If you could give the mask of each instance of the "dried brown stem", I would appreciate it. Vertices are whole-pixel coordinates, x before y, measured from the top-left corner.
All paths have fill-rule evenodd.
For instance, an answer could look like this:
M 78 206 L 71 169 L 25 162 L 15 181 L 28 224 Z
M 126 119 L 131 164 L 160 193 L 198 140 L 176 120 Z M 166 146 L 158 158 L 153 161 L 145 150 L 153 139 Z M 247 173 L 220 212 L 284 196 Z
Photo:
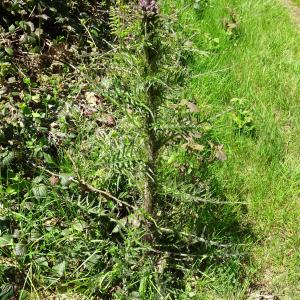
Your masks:
M 101 190 L 91 185 L 83 180 L 79 178 L 75 179 L 74 177 L 70 177 L 70 181 L 76 184 L 77 184 L 86 191 L 102 195 L 103 196 L 107 199 L 113 200 L 116 203 L 120 206 L 125 206 L 134 210 L 136 210 L 136 207 L 128 203 L 117 198 L 107 191 Z M 60 177 L 60 174 L 56 173 L 53 172 L 45 168 L 45 167 L 34 164 L 33 165 L 34 167 L 44 171 L 46 173 L 52 176 Z

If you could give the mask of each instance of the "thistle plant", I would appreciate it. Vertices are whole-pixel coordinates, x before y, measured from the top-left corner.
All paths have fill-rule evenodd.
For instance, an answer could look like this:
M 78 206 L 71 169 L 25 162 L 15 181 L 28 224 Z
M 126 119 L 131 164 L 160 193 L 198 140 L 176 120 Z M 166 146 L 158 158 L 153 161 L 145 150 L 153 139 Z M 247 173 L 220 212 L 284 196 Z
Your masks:
M 145 16 L 145 17 L 149 19 L 149 18 L 157 15 L 159 11 L 158 5 L 156 1 L 154 0 L 141 0 L 140 3 L 140 7 L 142 10 Z

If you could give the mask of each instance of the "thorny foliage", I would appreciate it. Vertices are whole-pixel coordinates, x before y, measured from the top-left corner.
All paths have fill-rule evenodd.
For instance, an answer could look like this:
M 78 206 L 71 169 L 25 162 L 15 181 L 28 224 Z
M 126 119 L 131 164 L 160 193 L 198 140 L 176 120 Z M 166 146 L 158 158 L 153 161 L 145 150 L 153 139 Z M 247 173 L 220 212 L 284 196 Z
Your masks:
M 140 0 L 140 6 L 145 15 L 147 15 L 149 17 L 157 15 L 159 11 L 158 5 L 156 1 L 154 0 Z

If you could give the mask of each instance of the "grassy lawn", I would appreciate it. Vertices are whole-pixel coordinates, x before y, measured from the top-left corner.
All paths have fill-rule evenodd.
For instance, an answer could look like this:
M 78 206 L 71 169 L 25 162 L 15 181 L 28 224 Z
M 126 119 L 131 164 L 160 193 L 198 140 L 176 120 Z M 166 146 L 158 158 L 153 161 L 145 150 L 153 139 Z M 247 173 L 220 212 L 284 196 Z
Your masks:
M 290 19 L 287 10 L 277 1 L 215 0 L 196 13 L 183 1 L 177 1 L 177 5 L 187 8 L 180 15 L 180 24 L 185 24 L 189 29 L 186 33 L 201 47 L 205 44 L 209 53 L 208 57 L 203 56 L 193 62 L 195 78 L 191 78 L 188 97 L 197 99 L 198 105 L 214 115 L 232 108 L 233 112 L 226 113 L 216 121 L 217 125 L 216 136 L 224 145 L 228 158 L 225 163 L 213 167 L 212 171 L 221 185 L 225 197 L 232 201 L 246 201 L 248 213 L 240 220 L 250 225 L 253 231 L 253 243 L 250 247 L 251 258 L 247 270 L 249 279 L 266 290 L 280 296 L 280 299 L 298 299 L 300 295 L 299 273 L 300 217 L 299 186 L 300 167 L 299 158 L 300 110 L 299 106 L 300 88 L 299 76 L 300 66 L 300 37 Z M 220 299 L 238 299 L 236 290 L 230 290 L 227 297 L 223 295 Z M 217 279 L 215 289 L 220 288 Z M 237 290 L 242 289 L 237 284 Z M 221 284 L 224 289 L 224 280 Z

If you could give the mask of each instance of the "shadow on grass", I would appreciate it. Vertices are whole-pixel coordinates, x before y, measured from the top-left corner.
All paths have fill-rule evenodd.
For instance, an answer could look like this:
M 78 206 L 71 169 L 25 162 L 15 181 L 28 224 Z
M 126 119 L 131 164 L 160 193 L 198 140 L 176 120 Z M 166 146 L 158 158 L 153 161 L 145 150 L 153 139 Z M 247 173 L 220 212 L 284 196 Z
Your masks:
M 183 235 L 180 230 L 170 233 L 157 236 L 156 242 L 159 246 L 158 249 L 163 252 L 168 253 L 168 266 L 165 271 L 166 279 L 169 283 L 169 290 L 185 291 L 187 280 L 187 274 L 192 274 L 200 278 L 205 278 L 208 271 L 217 274 L 223 273 L 226 286 L 233 288 L 238 284 L 240 285 L 245 279 L 250 260 L 249 247 L 256 239 L 250 225 L 246 223 L 247 206 L 243 204 L 231 204 L 226 198 L 218 181 L 215 178 L 211 183 L 213 190 L 211 197 L 213 199 L 222 199 L 222 204 L 207 203 L 203 204 L 198 204 L 193 206 L 193 216 L 189 215 L 190 210 L 186 209 L 186 216 L 180 216 L 186 220 L 177 228 L 187 228 L 189 234 Z

